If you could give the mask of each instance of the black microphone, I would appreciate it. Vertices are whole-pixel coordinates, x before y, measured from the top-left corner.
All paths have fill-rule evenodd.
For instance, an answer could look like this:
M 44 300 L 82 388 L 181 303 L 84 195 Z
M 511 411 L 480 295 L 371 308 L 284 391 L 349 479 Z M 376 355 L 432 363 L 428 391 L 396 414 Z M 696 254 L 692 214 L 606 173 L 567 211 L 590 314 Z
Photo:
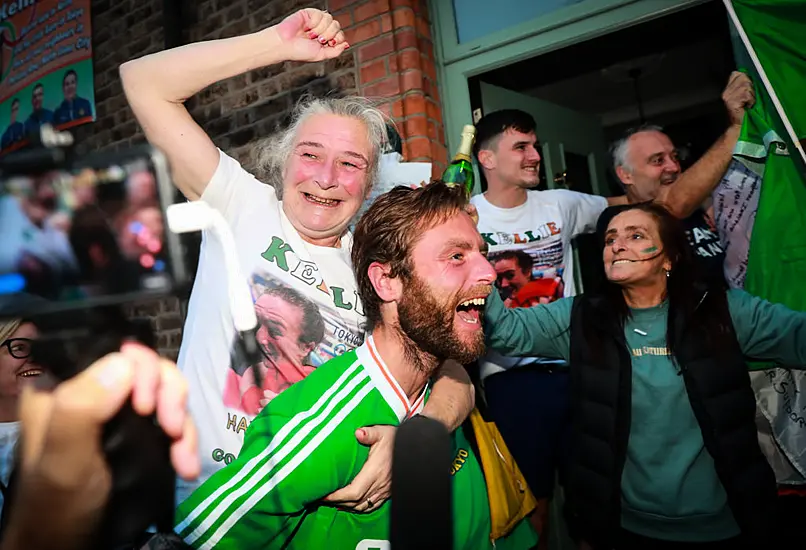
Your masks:
M 403 423 L 397 430 L 393 455 L 391 500 L 390 539 L 391 550 L 448 550 L 453 548 L 453 526 L 450 466 L 452 461 L 450 435 L 442 424 L 432 419 L 418 415 Z

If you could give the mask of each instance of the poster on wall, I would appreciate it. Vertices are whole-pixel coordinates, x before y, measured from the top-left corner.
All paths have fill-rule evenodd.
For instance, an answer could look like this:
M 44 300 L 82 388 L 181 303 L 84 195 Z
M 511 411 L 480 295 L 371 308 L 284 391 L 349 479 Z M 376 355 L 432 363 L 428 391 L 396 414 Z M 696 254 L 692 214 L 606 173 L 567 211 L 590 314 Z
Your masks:
M 58 129 L 66 129 L 95 120 L 90 7 L 91 0 L 7 0 L 0 5 L 0 155 L 27 146 L 29 136 L 36 133 L 42 124 L 49 123 Z

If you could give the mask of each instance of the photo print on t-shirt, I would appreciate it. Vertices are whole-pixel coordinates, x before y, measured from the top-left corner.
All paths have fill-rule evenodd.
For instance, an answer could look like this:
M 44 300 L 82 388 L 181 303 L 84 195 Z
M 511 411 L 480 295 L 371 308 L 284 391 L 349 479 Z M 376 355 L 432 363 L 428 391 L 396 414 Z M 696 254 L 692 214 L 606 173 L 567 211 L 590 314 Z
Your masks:
M 303 379 L 315 369 L 334 357 L 342 354 L 361 344 L 360 337 L 347 328 L 335 310 L 315 301 L 300 289 L 286 284 L 268 273 L 259 273 L 252 276 L 249 283 L 258 321 L 257 341 L 264 358 L 258 365 L 263 379 L 263 387 L 259 389 L 255 383 L 252 366 L 232 367 L 228 373 L 224 395 L 224 405 L 256 416 L 268 402 L 293 384 Z

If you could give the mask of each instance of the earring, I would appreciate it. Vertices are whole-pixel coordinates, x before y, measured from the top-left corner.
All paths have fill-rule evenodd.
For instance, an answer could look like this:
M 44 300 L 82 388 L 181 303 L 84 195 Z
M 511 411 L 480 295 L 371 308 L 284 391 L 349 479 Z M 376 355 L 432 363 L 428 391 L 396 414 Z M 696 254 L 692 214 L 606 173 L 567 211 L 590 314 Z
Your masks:
M 666 270 L 668 271 L 665 271 L 666 277 L 669 278 L 670 276 L 670 270 Z

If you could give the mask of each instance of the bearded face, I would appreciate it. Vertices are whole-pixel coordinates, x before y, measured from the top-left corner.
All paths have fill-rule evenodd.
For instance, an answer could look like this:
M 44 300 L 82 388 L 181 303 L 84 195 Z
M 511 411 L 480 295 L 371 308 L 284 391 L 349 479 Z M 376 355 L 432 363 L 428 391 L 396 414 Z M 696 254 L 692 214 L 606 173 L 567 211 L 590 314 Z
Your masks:
M 475 302 L 483 301 L 475 297 L 489 294 L 492 287 L 481 285 L 462 293 L 445 296 L 436 296 L 424 282 L 414 274 L 406 283 L 403 299 L 398 302 L 398 317 L 401 331 L 417 348 L 441 361 L 450 358 L 464 364 L 470 363 L 482 356 L 485 350 L 484 337 L 482 330 L 468 331 L 458 331 L 457 322 L 465 323 L 469 320 L 480 323 L 483 312 L 483 304 L 466 303 L 473 298 Z

